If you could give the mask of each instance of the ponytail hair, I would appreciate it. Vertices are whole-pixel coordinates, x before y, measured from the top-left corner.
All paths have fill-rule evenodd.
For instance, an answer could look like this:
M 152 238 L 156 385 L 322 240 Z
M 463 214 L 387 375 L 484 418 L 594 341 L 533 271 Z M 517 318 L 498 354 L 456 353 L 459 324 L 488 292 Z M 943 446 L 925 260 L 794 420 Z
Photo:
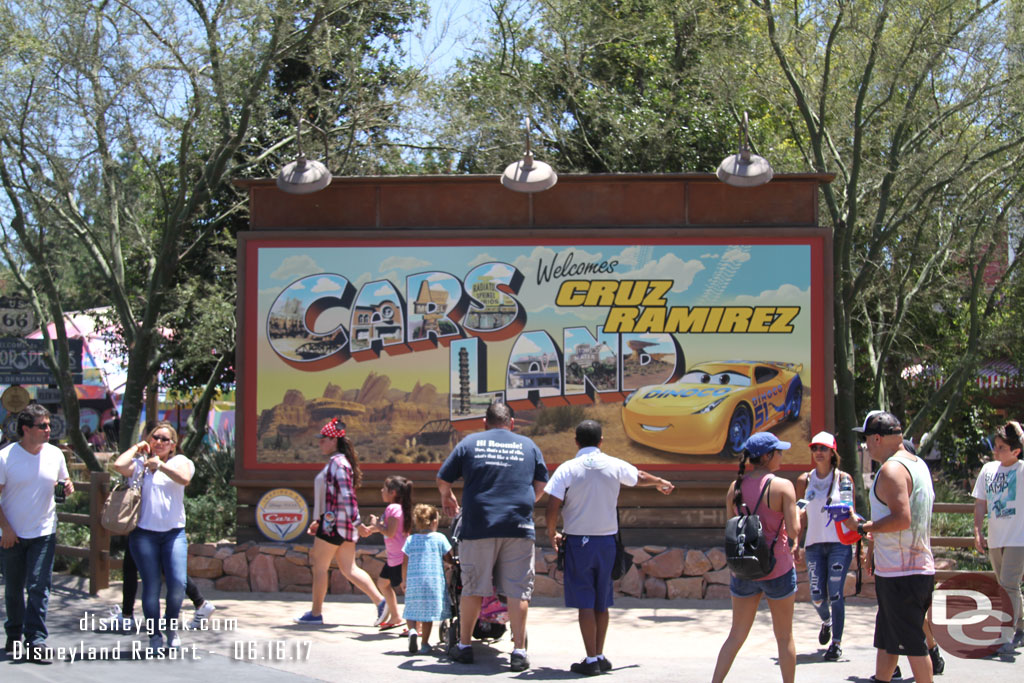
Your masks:
M 742 504 L 742 496 L 741 485 L 745 470 L 745 464 L 750 455 L 748 450 L 744 449 L 739 462 L 737 477 L 734 486 L 734 495 L 733 500 L 734 506 L 738 509 Z
M 353 486 L 357 488 L 361 485 L 362 475 L 357 456 L 353 443 L 347 436 L 342 436 L 337 438 L 337 451 L 345 456 L 351 466 L 353 479 Z
M 397 503 L 401 506 L 403 517 L 403 532 L 408 534 L 412 528 L 413 520 L 412 492 L 413 484 L 409 479 L 399 476 L 390 476 L 385 479 L 384 485 L 387 489 L 395 494 L 397 499 Z

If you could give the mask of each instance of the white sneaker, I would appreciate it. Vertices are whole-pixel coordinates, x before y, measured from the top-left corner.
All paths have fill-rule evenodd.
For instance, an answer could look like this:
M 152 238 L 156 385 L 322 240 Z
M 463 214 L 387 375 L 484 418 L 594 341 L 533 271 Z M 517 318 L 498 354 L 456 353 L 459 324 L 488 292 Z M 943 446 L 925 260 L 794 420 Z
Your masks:
M 195 611 L 191 620 L 186 626 L 187 629 L 196 630 L 200 629 L 205 621 L 209 618 L 216 608 L 215 605 L 207 600 L 202 603 Z
M 180 637 L 177 632 L 171 632 L 168 644 L 168 648 L 181 648 L 181 642 Z

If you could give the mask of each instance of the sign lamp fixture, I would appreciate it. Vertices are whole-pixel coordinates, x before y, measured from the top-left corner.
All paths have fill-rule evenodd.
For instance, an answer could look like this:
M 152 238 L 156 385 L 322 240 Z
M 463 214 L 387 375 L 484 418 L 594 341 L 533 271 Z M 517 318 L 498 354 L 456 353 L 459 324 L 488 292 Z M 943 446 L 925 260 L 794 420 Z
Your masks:
M 296 160 L 285 165 L 278 174 L 276 182 L 278 188 L 287 193 L 294 194 L 307 194 L 319 191 L 327 187 L 331 183 L 332 177 L 331 173 L 327 166 L 319 161 L 307 159 L 302 150 L 301 130 L 303 124 L 311 127 L 322 134 L 324 139 L 325 158 L 329 158 L 327 135 L 325 131 L 314 124 L 300 118 L 297 125 L 296 142 L 298 153 Z
M 737 187 L 752 187 L 761 185 L 770 181 L 773 176 L 773 171 L 768 161 L 762 157 L 751 153 L 748 126 L 748 114 L 744 111 L 740 138 L 739 151 L 735 154 L 729 156 L 722 161 L 717 170 L 717 177 L 724 183 Z
M 526 144 L 525 153 L 522 159 L 507 166 L 501 177 L 501 184 L 511 190 L 526 193 L 535 193 L 551 188 L 557 183 L 557 175 L 550 165 L 534 159 L 530 147 L 530 120 L 527 116 L 526 123 Z

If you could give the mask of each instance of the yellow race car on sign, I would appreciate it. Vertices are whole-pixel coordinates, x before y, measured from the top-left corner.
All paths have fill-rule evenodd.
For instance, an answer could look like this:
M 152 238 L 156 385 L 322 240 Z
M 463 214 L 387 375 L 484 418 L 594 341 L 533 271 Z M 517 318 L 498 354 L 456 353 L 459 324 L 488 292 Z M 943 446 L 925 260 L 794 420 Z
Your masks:
M 627 396 L 623 404 L 622 419 L 625 432 L 633 440 L 647 446 L 673 453 L 739 455 L 747 438 L 754 432 L 764 431 L 785 420 L 795 421 L 800 415 L 803 393 L 801 377 L 802 364 L 781 362 L 732 360 L 698 363 L 674 383 L 645 386 Z

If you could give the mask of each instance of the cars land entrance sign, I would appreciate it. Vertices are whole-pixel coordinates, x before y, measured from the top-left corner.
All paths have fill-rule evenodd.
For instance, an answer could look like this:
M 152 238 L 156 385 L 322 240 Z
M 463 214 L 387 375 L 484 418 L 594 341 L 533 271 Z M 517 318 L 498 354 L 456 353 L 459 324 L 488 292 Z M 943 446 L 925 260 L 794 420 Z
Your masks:
M 824 267 L 827 247 L 823 230 L 770 239 L 721 229 L 721 237 L 644 241 L 590 239 L 541 243 L 509 240 L 354 241 L 331 235 L 301 240 L 278 232 L 245 235 L 247 307 L 244 317 L 247 363 L 245 418 L 258 425 L 256 441 L 244 451 L 246 469 L 314 468 L 322 466 L 312 441 L 323 422 L 338 415 L 346 422 L 366 467 L 436 467 L 464 431 L 479 429 L 486 406 L 494 399 L 506 400 L 516 412 L 516 428 L 536 440 L 552 466 L 574 455 L 570 431 L 581 418 L 598 419 L 604 426 L 606 451 L 634 462 L 669 469 L 734 469 L 743 441 L 753 432 L 770 429 L 796 446 L 785 458 L 790 469 L 808 462 L 804 445 L 813 431 L 824 428 Z

